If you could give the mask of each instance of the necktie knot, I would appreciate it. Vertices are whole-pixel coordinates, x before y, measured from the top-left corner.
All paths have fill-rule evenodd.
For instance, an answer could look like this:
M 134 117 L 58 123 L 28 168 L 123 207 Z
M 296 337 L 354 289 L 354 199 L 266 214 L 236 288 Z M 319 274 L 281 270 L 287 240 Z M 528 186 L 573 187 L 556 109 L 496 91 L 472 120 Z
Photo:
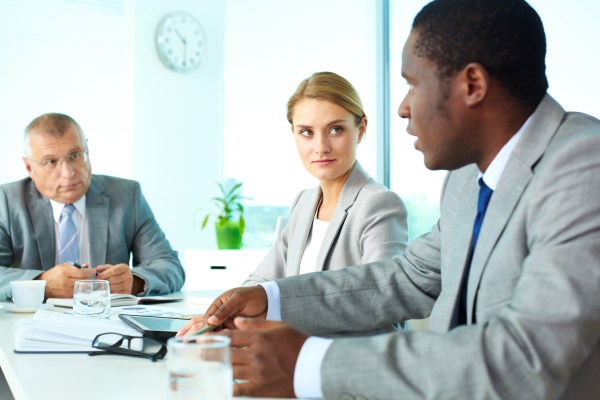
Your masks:
M 481 177 L 478 182 L 480 187 L 478 202 L 478 213 L 485 214 L 485 213 L 493 192 L 493 190 L 486 185 Z
M 73 204 L 68 204 L 64 206 L 62 211 L 61 214 L 61 221 L 62 221 L 71 217 L 76 208 L 75 208 Z

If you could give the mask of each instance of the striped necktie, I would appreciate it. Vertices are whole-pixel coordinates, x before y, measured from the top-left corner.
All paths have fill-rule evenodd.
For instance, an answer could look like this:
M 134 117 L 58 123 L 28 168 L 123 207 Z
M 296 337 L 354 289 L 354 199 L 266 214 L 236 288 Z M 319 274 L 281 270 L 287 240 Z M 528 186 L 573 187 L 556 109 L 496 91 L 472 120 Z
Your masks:
M 64 205 L 59 222 L 59 263 L 70 262 L 79 262 L 79 235 L 75 224 L 72 217 L 75 210 L 75 208 L 72 204 Z

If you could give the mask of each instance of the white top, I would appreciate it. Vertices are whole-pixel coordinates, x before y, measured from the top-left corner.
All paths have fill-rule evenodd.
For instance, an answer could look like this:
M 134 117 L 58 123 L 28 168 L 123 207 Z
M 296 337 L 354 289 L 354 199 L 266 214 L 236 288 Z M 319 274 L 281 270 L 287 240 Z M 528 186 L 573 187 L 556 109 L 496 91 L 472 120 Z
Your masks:
M 329 226 L 329 221 L 323 221 L 316 218 L 315 216 L 303 255 L 300 263 L 299 274 L 311 273 L 317 271 L 317 259 L 327 230 Z
M 89 241 L 88 224 L 86 214 L 86 197 L 85 195 L 73 204 L 76 210 L 72 215 L 72 218 L 79 233 L 79 249 L 80 259 L 72 261 L 77 261 L 81 264 L 86 263 L 90 263 L 90 256 Z M 62 211 L 65 205 L 64 203 L 60 203 L 50 199 L 50 202 L 52 206 L 55 234 L 55 238 L 60 238 L 60 233 L 59 222 Z M 59 256 L 60 252 L 59 245 L 59 240 L 55 240 L 55 265 L 59 264 Z

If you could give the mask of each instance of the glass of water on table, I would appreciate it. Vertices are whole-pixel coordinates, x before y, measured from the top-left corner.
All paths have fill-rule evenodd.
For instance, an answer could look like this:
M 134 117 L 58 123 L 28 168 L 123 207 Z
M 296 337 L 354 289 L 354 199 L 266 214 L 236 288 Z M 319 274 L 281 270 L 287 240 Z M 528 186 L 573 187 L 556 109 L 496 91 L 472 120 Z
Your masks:
M 193 336 L 195 335 L 170 338 L 167 343 L 168 352 L 166 357 L 169 375 L 169 399 L 173 400 L 194 399 L 231 400 L 233 396 L 233 376 L 230 358 L 230 339 L 224 336 L 214 335 Z
M 108 318 L 110 315 L 110 291 L 109 282 L 106 280 L 80 280 L 74 282 L 73 305 L 73 310 L 75 314 L 100 318 Z

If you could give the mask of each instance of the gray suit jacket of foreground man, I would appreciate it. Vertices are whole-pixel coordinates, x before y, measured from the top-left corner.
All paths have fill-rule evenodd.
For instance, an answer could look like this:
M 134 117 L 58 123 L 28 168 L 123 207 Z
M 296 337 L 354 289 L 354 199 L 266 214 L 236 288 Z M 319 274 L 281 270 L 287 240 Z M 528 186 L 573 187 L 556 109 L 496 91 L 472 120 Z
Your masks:
M 315 273 L 276 281 L 281 289 L 283 320 L 314 335 L 349 329 L 366 330 L 411 318 L 430 317 L 430 332 L 395 333 L 362 338 L 336 339 L 326 353 L 322 369 L 322 388 L 326 398 L 418 399 L 598 399 L 600 393 L 600 121 L 582 114 L 566 113 L 551 97 L 546 96 L 530 119 L 508 162 L 489 204 L 472 261 L 468 284 L 467 308 L 468 325 L 454 327 L 453 320 L 459 296 L 459 288 L 468 255 L 478 194 L 476 165 L 471 165 L 449 173 L 442 190 L 441 218 L 431 232 L 410 244 L 405 253 L 390 260 L 328 272 Z
M 86 196 L 86 212 L 88 224 L 90 251 L 90 264 L 93 268 L 98 265 L 124 263 L 133 265 L 132 274 L 146 281 L 146 294 L 163 294 L 179 290 L 184 283 L 185 275 L 177 254 L 166 239 L 141 191 L 140 184 L 134 181 L 94 174 Z M 7 300 L 10 296 L 10 281 L 34 278 L 55 265 L 55 231 L 51 203 L 40 194 L 31 180 L 27 178 L 22 180 L 0 186 L 0 300 Z

